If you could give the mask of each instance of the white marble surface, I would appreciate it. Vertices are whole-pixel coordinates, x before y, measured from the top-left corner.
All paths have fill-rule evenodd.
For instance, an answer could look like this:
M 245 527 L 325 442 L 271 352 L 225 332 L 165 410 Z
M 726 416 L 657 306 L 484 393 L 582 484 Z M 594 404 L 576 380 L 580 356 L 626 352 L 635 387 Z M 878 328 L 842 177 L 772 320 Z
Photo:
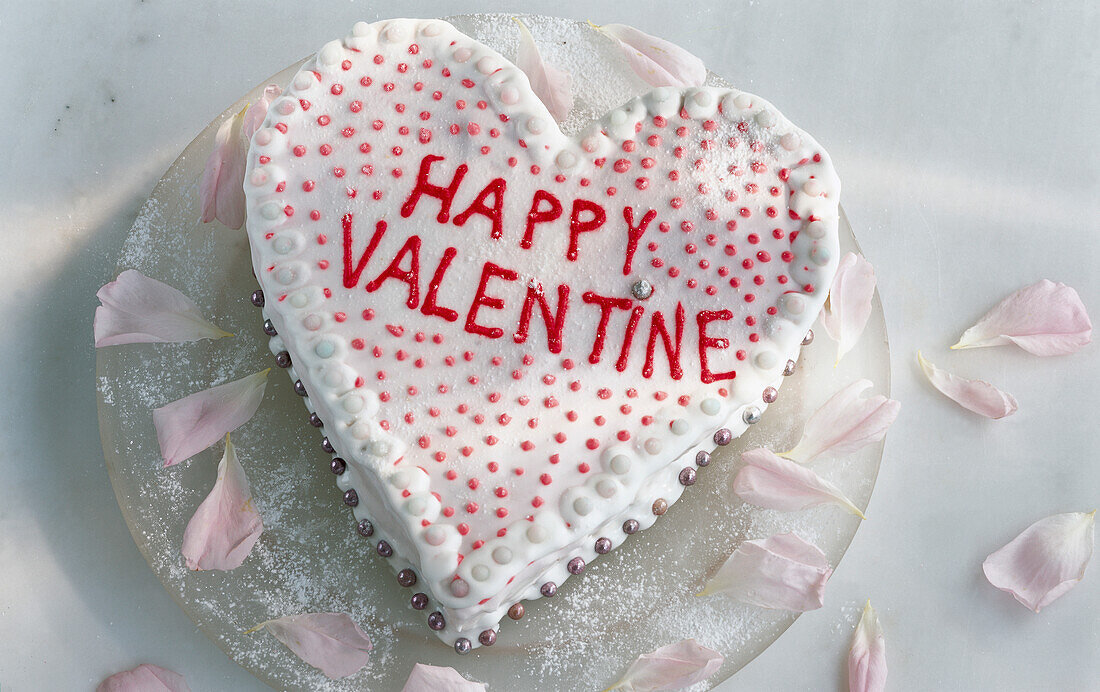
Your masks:
M 0 3 L 0 64 L 5 65 L 5 96 L 0 102 L 0 357 L 4 364 L 0 408 L 0 689 L 7 690 L 89 690 L 108 673 L 148 661 L 182 672 L 195 690 L 264 689 L 196 630 L 148 571 L 120 516 L 103 466 L 96 422 L 91 327 L 95 290 L 110 277 L 124 233 L 153 184 L 190 138 L 248 87 L 343 32 L 355 20 L 493 10 L 550 12 L 602 22 L 627 21 L 694 49 L 716 71 L 770 99 L 827 145 L 845 181 L 844 203 L 867 255 L 877 267 L 894 351 L 894 396 L 903 402 L 903 415 L 892 431 L 867 521 L 829 584 L 826 607 L 801 618 L 778 642 L 720 689 L 836 689 L 845 687 L 844 659 L 852 626 L 866 597 L 879 608 L 888 643 L 892 690 L 1100 690 L 1100 563 L 1066 596 L 1036 616 L 984 582 L 980 561 L 1032 521 L 1052 513 L 1100 506 L 1100 451 L 1093 419 L 1100 402 L 1100 354 L 1096 345 L 1067 358 L 1039 359 L 1009 348 L 947 353 L 956 335 L 1005 294 L 1044 276 L 1071 284 L 1100 318 L 1096 201 L 1100 198 L 1100 50 L 1100 6 L 1093 2 L 922 2 L 894 0 L 685 3 L 686 7 L 640 0 L 619 8 L 572 0 L 544 3 L 427 2 L 375 3 L 268 1 L 243 7 L 220 3 L 70 2 Z M 918 346 L 938 364 L 991 380 L 1018 396 L 1021 412 L 1005 421 L 978 420 L 938 396 L 920 379 L 913 357 Z

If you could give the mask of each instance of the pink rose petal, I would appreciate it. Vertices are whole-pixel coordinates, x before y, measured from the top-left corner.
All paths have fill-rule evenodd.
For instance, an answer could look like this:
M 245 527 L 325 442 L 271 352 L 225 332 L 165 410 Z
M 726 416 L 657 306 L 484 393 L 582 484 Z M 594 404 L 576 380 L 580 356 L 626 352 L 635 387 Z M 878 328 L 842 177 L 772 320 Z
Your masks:
M 460 675 L 454 668 L 435 666 L 417 663 L 414 667 L 401 692 L 485 692 L 486 688 L 484 684 L 467 680 Z
M 1013 396 L 983 381 L 963 378 L 940 369 L 925 359 L 918 350 L 918 361 L 922 370 L 929 381 L 938 391 L 968 410 L 993 419 L 999 419 L 1015 413 L 1018 407 Z
M 1095 511 L 1088 514 L 1078 512 L 1053 515 L 1035 522 L 1004 547 L 988 556 L 983 564 L 983 571 L 988 581 L 994 586 L 1013 595 L 1020 603 L 1037 613 L 1044 607 L 1064 594 L 1081 580 L 1092 555 L 1094 542 Z
M 1075 290 L 1063 284 L 1044 279 L 1014 293 L 1000 302 L 973 326 L 966 330 L 952 349 L 987 347 L 1013 343 L 1034 355 L 1049 356 L 1073 353 L 1091 342 L 1091 323 L 1083 303 Z
M 875 611 L 867 601 L 853 637 L 848 660 L 849 682 L 849 692 L 882 692 L 885 688 L 887 670 L 884 635 Z
M 856 345 L 869 319 L 876 284 L 876 278 L 872 265 L 860 255 L 848 252 L 841 260 L 834 278 L 822 317 L 822 321 L 829 336 L 838 343 L 837 362 Z
M 93 326 L 96 347 L 136 343 L 187 342 L 233 336 L 204 319 L 195 303 L 175 288 L 130 269 L 120 273 L 117 279 L 101 287 L 96 295 L 103 304 L 96 308 Z
M 228 434 L 226 436 L 225 451 L 218 467 L 217 479 L 212 490 L 198 508 L 186 527 L 181 550 L 188 568 L 194 570 L 232 570 L 242 564 L 263 531 L 262 520 L 253 503 L 247 479 Z
M 630 26 L 619 24 L 609 24 L 594 27 L 616 42 L 636 74 L 649 85 L 656 87 L 666 86 L 681 87 L 701 86 L 706 78 L 706 69 L 704 63 L 691 53 L 672 43 L 640 31 Z
M 270 368 L 253 375 L 198 392 L 154 410 L 153 420 L 165 466 L 172 466 L 211 446 L 227 434 L 241 426 L 253 416 L 262 401 Z
M 241 128 L 241 134 L 246 141 L 250 141 L 255 132 L 262 124 L 266 116 L 271 103 L 281 95 L 282 91 L 281 87 L 275 84 L 270 84 L 265 87 L 263 94 L 248 108 L 243 117 Z
M 747 541 L 737 548 L 698 595 L 703 596 L 715 593 L 725 593 L 743 602 L 765 608 L 803 612 L 820 608 L 823 604 L 824 588 L 832 572 L 825 555 L 820 549 L 792 533 L 784 533 L 760 540 Z
M 857 507 L 833 484 L 823 479 L 811 469 L 778 456 L 763 447 L 743 452 L 741 459 L 745 465 L 734 478 L 733 489 L 744 501 L 760 507 L 782 511 L 795 511 L 825 503 L 835 503 L 861 518 L 865 518 L 861 510 Z
M 564 120 L 573 106 L 574 101 L 572 93 L 572 78 L 570 73 L 550 65 L 543 60 L 535 44 L 534 39 L 527 27 L 517 18 L 515 20 L 519 27 L 520 35 L 516 64 L 527 76 L 533 92 L 541 100 L 555 120 L 559 122 Z
M 634 692 L 655 692 L 661 690 L 679 690 L 699 683 L 713 675 L 722 665 L 724 658 L 720 653 L 700 644 L 693 639 L 687 639 L 660 648 L 652 652 L 641 655 L 631 664 L 623 678 L 607 690 L 630 690 Z
M 201 219 L 204 223 L 216 219 L 228 228 L 237 229 L 242 227 L 246 217 L 243 185 L 248 143 L 241 131 L 247 109 L 246 107 L 228 119 L 220 126 L 215 138 L 214 147 L 207 159 L 199 189 L 199 193 L 202 206 Z
M 117 673 L 102 681 L 96 688 L 96 692 L 191 692 L 182 675 L 151 664 L 142 664 L 133 669 Z
M 805 463 L 821 455 L 838 456 L 851 453 L 865 446 L 882 440 L 888 428 L 895 420 L 900 410 L 900 403 L 878 394 L 861 400 L 860 395 L 874 384 L 862 378 L 850 384 L 835 394 L 816 411 L 805 424 L 802 437 L 796 446 L 781 456 Z
M 346 613 L 311 613 L 290 616 L 268 621 L 248 631 L 250 633 L 265 628 L 300 658 L 332 679 L 339 679 L 353 674 L 367 664 L 372 646 L 369 638 Z

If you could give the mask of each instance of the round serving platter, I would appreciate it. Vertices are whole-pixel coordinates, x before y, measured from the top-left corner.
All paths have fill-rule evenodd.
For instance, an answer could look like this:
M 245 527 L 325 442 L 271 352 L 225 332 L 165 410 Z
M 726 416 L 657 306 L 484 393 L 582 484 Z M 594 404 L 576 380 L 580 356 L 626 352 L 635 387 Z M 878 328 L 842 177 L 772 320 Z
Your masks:
M 744 505 L 730 488 L 740 451 L 760 446 L 786 450 L 796 441 L 805 418 L 837 389 L 860 377 L 873 381 L 877 393 L 889 394 L 889 348 L 878 298 L 860 344 L 835 368 L 835 345 L 820 331 L 760 423 L 719 452 L 694 485 L 656 525 L 592 564 L 582 577 L 569 580 L 554 598 L 531 602 L 522 621 L 504 620 L 497 644 L 461 657 L 431 634 L 384 562 L 356 532 L 313 430 L 304 424 L 305 412 L 287 377 L 273 371 L 260 412 L 232 435 L 264 522 L 264 533 L 243 566 L 230 572 L 191 572 L 178 552 L 186 523 L 213 484 L 221 446 L 164 470 L 150 416 L 152 409 L 199 390 L 265 369 L 272 364 L 258 314 L 247 298 L 255 287 L 245 233 L 199 222 L 198 182 L 221 120 L 256 98 L 266 83 L 286 84 L 299 65 L 290 66 L 244 95 L 192 141 L 159 182 L 132 227 L 118 261 L 118 269 L 133 268 L 182 290 L 216 323 L 237 336 L 192 344 L 147 344 L 99 349 L 97 363 L 100 427 L 107 466 L 120 508 L 138 546 L 173 599 L 226 654 L 274 688 L 307 690 L 399 690 L 415 662 L 449 666 L 495 690 L 600 690 L 617 679 L 635 656 L 689 636 L 725 654 L 725 665 L 701 687 L 715 686 L 753 659 L 795 621 L 796 614 L 750 607 L 722 596 L 693 596 L 742 541 L 791 530 L 820 547 L 835 567 L 853 538 L 860 520 L 830 505 L 789 514 Z M 576 105 L 562 128 L 568 133 L 648 89 L 600 34 L 582 22 L 542 16 L 523 16 L 548 61 L 573 73 Z M 348 611 L 375 644 L 369 665 L 348 679 L 331 680 L 301 661 L 269 635 L 243 633 L 260 622 L 292 613 Z M 875 444 L 850 457 L 820 462 L 814 467 L 863 508 L 870 499 L 883 448 Z M 506 56 L 514 56 L 517 37 L 512 15 L 463 15 L 447 21 Z M 859 249 L 843 211 L 840 230 L 842 251 Z M 729 86 L 711 73 L 707 85 Z

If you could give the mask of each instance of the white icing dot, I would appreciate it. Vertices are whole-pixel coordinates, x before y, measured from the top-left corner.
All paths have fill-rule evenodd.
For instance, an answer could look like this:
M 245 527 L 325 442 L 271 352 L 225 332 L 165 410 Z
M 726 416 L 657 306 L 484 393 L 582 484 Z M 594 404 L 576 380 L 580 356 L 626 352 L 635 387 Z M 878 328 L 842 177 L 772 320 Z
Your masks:
M 352 30 L 353 35 L 357 37 L 364 37 L 369 35 L 371 29 L 369 24 L 362 21 L 354 23 Z
M 322 358 L 329 358 L 334 354 L 335 350 L 334 344 L 331 341 L 325 340 L 317 343 L 314 348 L 315 354 Z
M 775 114 L 767 110 L 763 110 L 756 114 L 755 121 L 764 128 L 769 128 L 774 126 L 776 122 L 776 118 Z
M 275 272 L 275 278 L 278 283 L 285 285 L 293 283 L 296 277 L 294 270 L 288 267 L 284 267 Z
M 503 103 L 510 105 L 516 104 L 519 100 L 519 92 L 515 87 L 508 85 L 501 90 L 500 97 Z
M 286 254 L 295 248 L 293 239 L 285 236 L 280 236 L 274 240 L 273 247 L 276 252 L 280 254 Z
M 312 74 L 308 72 L 300 72 L 295 77 L 293 85 L 295 89 L 301 91 L 308 90 L 313 84 L 316 81 Z
M 453 595 L 459 598 L 462 598 L 468 595 L 469 591 L 469 584 L 463 580 L 459 578 L 451 581 L 450 586 L 450 590 Z
M 529 541 L 536 544 L 544 541 L 548 536 L 546 529 L 538 524 L 529 526 L 526 532 L 526 536 Z
M 805 300 L 802 295 L 792 293 L 785 296 L 783 301 L 785 310 L 789 313 L 795 315 L 799 315 L 803 313 L 805 309 Z
M 684 419 L 676 419 L 671 422 L 670 427 L 673 433 L 677 435 L 683 435 L 687 433 L 690 426 Z
M 501 546 L 496 548 L 492 551 L 492 559 L 499 564 L 508 564 L 513 558 L 513 553 L 509 548 Z
M 714 398 L 707 398 L 702 401 L 700 407 L 704 414 L 711 416 L 717 415 L 720 410 L 720 402 Z
M 299 291 L 290 296 L 289 301 L 292 306 L 296 308 L 304 308 L 308 302 L 308 297 L 305 292 Z
M 261 128 L 254 136 L 254 140 L 258 145 L 263 146 L 270 144 L 273 136 L 270 128 Z M 261 183 L 253 183 L 256 184 L 263 184 Z
M 427 510 L 427 503 L 425 498 L 421 496 L 417 496 L 410 499 L 407 505 L 408 512 L 414 516 L 420 516 Z
M 273 202 L 268 202 L 261 206 L 260 212 L 263 217 L 268 220 L 274 220 L 278 217 L 282 210 L 278 204 Z
M 403 27 L 399 24 L 395 23 L 388 26 L 383 34 L 383 38 L 387 41 L 393 43 L 400 42 L 404 37 L 405 33 Z
M 493 73 L 500 67 L 497 61 L 490 56 L 486 56 L 478 60 L 476 66 L 479 72 L 486 75 Z
M 809 179 L 803 184 L 802 189 L 805 194 L 814 197 L 821 195 L 824 191 L 823 186 L 815 179 Z
M 276 109 L 280 114 L 286 116 L 294 112 L 295 108 L 295 102 L 291 99 L 284 99 L 280 100 Z
M 398 489 L 402 489 L 407 488 L 411 480 L 408 472 L 403 469 L 400 469 L 391 476 L 390 481 L 393 486 Z
M 539 134 L 543 132 L 545 125 L 544 121 L 541 118 L 533 117 L 528 119 L 526 126 L 529 131 L 534 134 Z
M 627 114 L 622 110 L 614 110 L 610 115 L 610 121 L 613 126 L 621 126 L 626 122 L 627 118 Z
M 364 400 L 360 395 L 352 394 L 345 397 L 342 402 L 342 406 L 345 411 L 352 414 L 360 412 L 363 408 L 365 404 Z
M 831 254 L 827 248 L 819 246 L 814 246 L 810 252 L 810 259 L 816 264 L 820 266 L 824 266 L 828 264 L 831 258 Z
M 556 158 L 557 165 L 564 169 L 572 168 L 577 162 L 576 156 L 571 151 L 560 151 Z
M 333 40 L 325 44 L 321 50 L 318 57 L 320 61 L 323 65 L 333 65 L 340 61 L 343 56 L 343 48 L 340 41 Z
M 454 60 L 459 63 L 466 63 L 472 56 L 472 52 L 469 48 L 461 47 L 454 51 L 453 56 Z
M 699 91 L 692 96 L 693 100 L 698 106 L 707 107 L 713 103 L 713 97 L 711 93 L 707 91 Z
M 441 29 L 439 24 L 434 23 L 430 23 L 425 25 L 422 31 L 423 35 L 430 37 L 433 37 L 439 35 Z
M 741 93 L 734 97 L 733 102 L 736 107 L 743 110 L 746 109 L 751 108 L 752 104 L 752 99 L 750 95 L 745 93 Z
M 428 527 L 423 534 L 425 540 L 429 545 L 438 546 L 444 542 L 445 538 L 445 531 L 439 526 L 434 525 Z
M 801 138 L 796 132 L 789 132 L 781 136 L 780 143 L 783 148 L 788 151 L 792 151 L 798 148 L 801 143 Z
M 371 434 L 371 427 L 367 422 L 363 421 L 356 424 L 349 430 L 355 439 L 364 440 L 368 439 Z
M 314 331 L 318 330 L 322 325 L 322 320 L 319 315 L 312 313 L 303 318 L 302 322 L 304 327 L 309 330 Z
M 645 441 L 644 447 L 648 454 L 655 455 L 660 453 L 663 448 L 663 444 L 658 438 L 650 438 Z
M 478 581 L 486 581 L 491 575 L 490 569 L 484 564 L 473 565 L 471 572 L 471 576 Z
M 250 176 L 250 183 L 254 186 L 258 187 L 264 185 L 267 181 L 267 173 L 261 169 L 255 169 Z M 259 133 L 257 133 L 257 141 L 259 138 Z
M 778 365 L 778 357 L 773 351 L 761 351 L 755 358 L 755 362 L 758 367 L 766 370 L 774 368 Z
M 652 99 L 656 102 L 663 102 L 667 100 L 670 96 L 670 92 L 667 88 L 663 87 L 658 87 L 651 92 Z
M 614 481 L 607 479 L 602 479 L 597 483 L 596 488 L 598 494 L 605 498 L 609 498 L 615 495 L 617 491 L 617 487 Z
M 336 387 L 340 385 L 343 379 L 341 374 L 338 369 L 334 368 L 327 371 L 324 376 L 324 383 L 330 387 Z M 369 429 L 368 434 L 369 436 Z
M 595 136 L 589 136 L 584 139 L 582 143 L 582 148 L 589 153 L 593 153 L 597 151 L 599 147 L 599 139 Z
M 819 221 L 814 221 L 807 225 L 806 229 L 807 235 L 814 239 L 820 239 L 824 237 L 826 233 L 825 225 Z
M 574 511 L 579 515 L 584 516 L 588 514 L 592 511 L 593 507 L 592 503 L 590 499 L 582 496 L 574 500 L 573 505 Z
M 628 473 L 631 467 L 631 461 L 626 455 L 620 454 L 613 457 L 610 461 L 610 467 L 612 471 L 620 475 Z

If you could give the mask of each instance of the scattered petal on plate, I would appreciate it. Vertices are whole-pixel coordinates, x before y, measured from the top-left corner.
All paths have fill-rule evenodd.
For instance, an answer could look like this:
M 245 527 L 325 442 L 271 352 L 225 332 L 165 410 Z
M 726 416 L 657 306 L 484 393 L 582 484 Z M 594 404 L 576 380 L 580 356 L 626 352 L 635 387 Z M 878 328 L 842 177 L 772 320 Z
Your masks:
M 117 673 L 102 681 L 96 689 L 96 692 L 191 692 L 182 675 L 151 664 L 142 664 L 133 669 Z
M 963 378 L 942 370 L 925 359 L 918 350 L 918 361 L 922 370 L 929 381 L 934 387 L 946 396 L 968 410 L 993 419 L 999 419 L 1015 413 L 1017 409 L 1017 402 L 1013 396 L 984 381 Z
M 838 343 L 837 362 L 856 345 L 869 319 L 876 283 L 876 279 L 873 267 L 863 256 L 849 252 L 841 259 L 831 287 L 822 316 L 822 321 L 829 336 Z
M 200 184 L 199 193 L 202 206 L 201 221 L 208 222 L 216 219 L 231 229 L 240 229 L 245 222 L 244 174 L 249 143 L 241 132 L 247 107 L 226 120 L 220 127 L 215 137 L 214 148 L 208 156 Z
M 484 684 L 467 680 L 460 675 L 454 668 L 428 665 L 417 663 L 414 667 L 401 692 L 485 692 L 486 688 Z
M 225 435 L 241 426 L 253 416 L 262 401 L 270 368 L 253 375 L 204 390 L 175 401 L 153 411 L 153 420 L 165 466 L 172 466 L 211 446 Z
M 983 564 L 983 571 L 988 581 L 994 586 L 1013 595 L 1021 603 L 1036 613 L 1064 594 L 1082 579 L 1093 552 L 1095 519 L 1096 512 L 1088 513 L 1077 512 L 1054 515 L 1035 522 L 1004 547 L 988 556 Z
M 973 326 L 966 330 L 952 349 L 978 348 L 1012 343 L 1033 354 L 1041 356 L 1063 355 L 1075 352 L 1091 342 L 1091 323 L 1083 303 L 1075 290 L 1063 284 L 1044 279 L 1014 293 L 1000 302 Z
M 720 653 L 700 644 L 693 639 L 688 639 L 667 645 L 649 653 L 641 655 L 631 664 L 623 678 L 606 690 L 628 690 L 632 692 L 654 692 L 660 690 L 679 690 L 696 684 L 712 676 L 722 665 L 724 658 Z
M 859 396 L 873 385 L 869 380 L 861 379 L 853 382 L 835 394 L 816 411 L 805 424 L 801 438 L 797 445 L 781 455 L 800 462 L 808 462 L 821 455 L 837 456 L 851 453 L 869 444 L 882 440 L 887 430 L 900 413 L 900 403 L 878 394 L 864 399 Z
M 265 88 L 263 93 L 256 102 L 249 106 L 243 117 L 241 133 L 246 142 L 250 140 L 265 118 L 270 104 L 281 95 L 282 91 L 281 87 L 275 84 L 269 84 Z
M 300 658 L 332 679 L 338 679 L 354 674 L 369 662 L 369 653 L 373 647 L 369 638 L 346 613 L 310 613 L 290 616 L 264 622 L 249 630 L 246 634 L 265 628 Z
M 851 645 L 848 662 L 850 692 L 882 692 L 885 687 L 887 672 L 884 635 L 876 614 L 868 600 L 856 628 Z
M 678 87 L 701 86 L 706 78 L 706 69 L 704 63 L 697 57 L 680 47 L 663 39 L 655 37 L 623 24 L 608 24 L 600 26 L 592 25 L 596 29 L 616 42 L 619 46 L 637 75 L 648 84 L 655 87 L 667 86 Z
M 767 539 L 746 541 L 739 546 L 698 595 L 702 596 L 718 593 L 728 594 L 741 601 L 761 607 L 801 612 L 817 609 L 823 605 L 824 588 L 832 572 L 825 555 L 820 549 L 792 533 L 773 535 Z
M 557 122 L 564 120 L 573 106 L 572 77 L 569 72 L 559 69 L 545 62 L 541 56 L 535 44 L 534 39 L 527 27 L 519 19 L 514 18 L 519 27 L 520 35 L 516 64 L 527 76 L 533 91 L 540 99 Z
M 783 458 L 764 448 L 757 448 L 743 453 L 741 459 L 745 465 L 737 474 L 733 482 L 733 489 L 744 501 L 760 507 L 782 511 L 794 511 L 829 502 L 837 504 L 861 518 L 866 518 L 861 510 L 850 501 L 837 486 L 822 478 L 812 470 L 793 461 Z
M 119 274 L 118 278 L 100 288 L 96 295 L 103 304 L 96 308 L 93 326 L 96 347 L 136 343 L 189 342 L 204 339 L 216 339 L 233 335 L 221 329 L 204 319 L 195 303 L 175 288 L 146 276 L 136 270 L 128 269 Z
M 198 508 L 185 529 L 181 552 L 190 570 L 231 570 L 241 565 L 262 533 L 263 527 L 260 515 L 254 507 L 247 478 L 227 433 L 225 440 L 225 452 L 219 465 L 217 479 L 212 490 Z

